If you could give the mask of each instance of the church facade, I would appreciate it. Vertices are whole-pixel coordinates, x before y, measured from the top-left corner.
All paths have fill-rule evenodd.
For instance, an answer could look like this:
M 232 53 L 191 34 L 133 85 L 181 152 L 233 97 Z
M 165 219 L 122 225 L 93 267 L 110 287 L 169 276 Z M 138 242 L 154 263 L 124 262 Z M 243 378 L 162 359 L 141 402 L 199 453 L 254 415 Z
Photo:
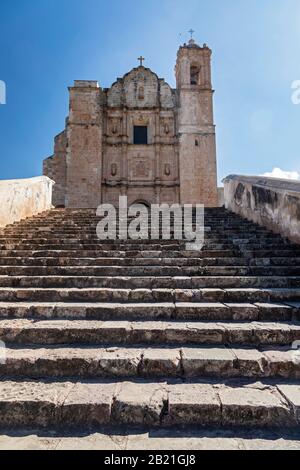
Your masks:
M 109 89 L 102 89 L 96 81 L 75 81 L 74 86 L 69 88 L 70 96 L 69 114 L 64 131 L 55 138 L 54 155 L 44 160 L 43 173 L 55 181 L 53 200 L 53 205 L 74 208 L 93 208 L 102 203 L 111 203 L 117 206 L 120 194 L 128 197 L 128 204 L 142 202 L 146 204 L 159 203 L 204 204 L 208 207 L 218 207 L 215 128 L 213 116 L 213 93 L 211 77 L 211 50 L 205 45 L 201 47 L 193 39 L 179 48 L 175 70 L 176 76 L 176 89 L 172 89 L 166 82 L 149 69 L 142 65 L 144 58 L 140 58 L 140 65 L 116 81 Z

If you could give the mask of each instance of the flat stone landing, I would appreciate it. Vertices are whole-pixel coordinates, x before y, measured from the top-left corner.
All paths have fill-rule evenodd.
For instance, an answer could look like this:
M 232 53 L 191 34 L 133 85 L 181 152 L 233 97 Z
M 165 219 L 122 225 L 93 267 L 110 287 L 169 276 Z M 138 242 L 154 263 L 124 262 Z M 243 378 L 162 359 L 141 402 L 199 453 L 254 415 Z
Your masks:
M 80 433 L 72 434 L 52 432 L 43 433 L 32 430 L 14 432 L 8 431 L 3 433 L 0 437 L 0 450 L 102 450 L 115 451 L 144 450 L 148 451 L 173 450 L 191 451 L 198 450 L 300 450 L 300 431 L 290 431 L 283 434 L 279 431 L 251 430 L 224 430 L 220 431 L 189 429 L 155 429 L 123 428 L 104 428 L 95 433 Z

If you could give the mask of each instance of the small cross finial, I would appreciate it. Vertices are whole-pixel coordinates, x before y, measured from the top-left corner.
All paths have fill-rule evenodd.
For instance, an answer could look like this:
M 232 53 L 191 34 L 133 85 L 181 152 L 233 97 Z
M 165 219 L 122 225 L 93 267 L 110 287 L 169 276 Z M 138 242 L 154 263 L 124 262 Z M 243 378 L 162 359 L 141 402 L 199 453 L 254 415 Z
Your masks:
M 143 66 L 143 61 L 146 59 L 142 56 L 140 56 L 137 60 L 141 61 L 140 62 L 140 66 Z
M 191 29 L 187 32 L 189 32 L 191 36 L 191 39 L 193 39 L 193 36 L 195 32 L 193 29 Z

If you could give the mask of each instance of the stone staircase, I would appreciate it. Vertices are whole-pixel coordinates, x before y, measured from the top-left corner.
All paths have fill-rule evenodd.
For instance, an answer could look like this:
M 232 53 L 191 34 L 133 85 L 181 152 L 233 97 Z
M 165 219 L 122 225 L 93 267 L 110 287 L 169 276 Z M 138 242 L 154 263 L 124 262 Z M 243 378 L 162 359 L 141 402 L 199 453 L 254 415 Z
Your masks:
M 1 426 L 12 428 L 38 427 L 59 429 L 86 428 L 103 425 L 139 425 L 153 427 L 191 425 L 220 428 L 261 427 L 286 429 L 300 427 L 300 359 L 291 344 L 300 339 L 300 247 L 223 209 L 207 209 L 205 214 L 206 242 L 202 252 L 186 251 L 184 241 L 152 240 L 101 242 L 96 238 L 96 225 L 99 220 L 93 210 L 56 209 L 5 228 L 0 235 L 0 340 L 6 343 L 6 361 L 0 365 L 0 404 Z

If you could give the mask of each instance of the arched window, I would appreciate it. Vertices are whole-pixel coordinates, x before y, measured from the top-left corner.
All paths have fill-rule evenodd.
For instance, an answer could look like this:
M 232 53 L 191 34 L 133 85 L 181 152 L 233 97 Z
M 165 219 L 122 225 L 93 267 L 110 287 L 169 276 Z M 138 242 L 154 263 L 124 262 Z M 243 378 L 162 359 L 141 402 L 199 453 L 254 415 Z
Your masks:
M 151 207 L 151 204 L 147 201 L 143 199 L 137 199 L 132 205 L 132 206 L 136 205 L 140 205 L 144 206 L 148 209 L 152 208 Z
M 193 85 L 199 85 L 200 77 L 200 67 L 193 65 L 190 68 L 190 84 Z

